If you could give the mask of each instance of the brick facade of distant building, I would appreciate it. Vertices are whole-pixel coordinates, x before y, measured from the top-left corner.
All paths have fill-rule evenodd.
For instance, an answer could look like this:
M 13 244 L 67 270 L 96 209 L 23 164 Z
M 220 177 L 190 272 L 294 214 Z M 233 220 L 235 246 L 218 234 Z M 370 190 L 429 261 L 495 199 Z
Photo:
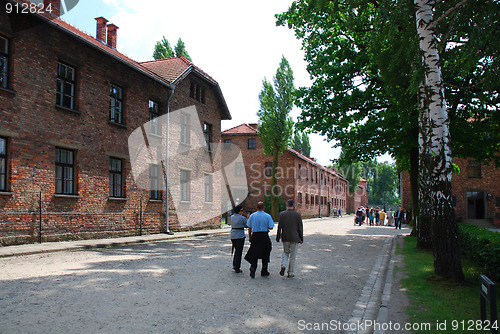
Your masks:
M 165 191 L 152 192 L 137 186 L 132 174 L 128 143 L 131 133 L 152 119 L 165 115 L 167 111 L 195 105 L 201 125 L 210 124 L 210 136 L 213 141 L 220 141 L 220 119 L 231 119 L 217 83 L 202 71 L 185 59 L 177 58 L 162 67 L 174 69 L 172 78 L 155 68 L 137 63 L 116 50 L 116 26 L 108 25 L 108 44 L 82 32 L 50 14 L 7 14 L 3 11 L 0 15 L 0 56 L 2 60 L 0 87 L 0 244 L 4 245 L 37 241 L 41 234 L 43 241 L 138 234 L 139 229 L 145 232 L 165 232 L 166 210 Z M 197 209 L 199 213 L 208 208 L 219 213 L 204 220 L 200 217 L 198 226 L 217 225 L 220 221 L 220 203 L 218 186 L 214 187 L 214 201 L 203 200 L 204 193 L 193 189 L 205 189 L 202 183 L 211 177 L 191 178 L 189 186 L 193 191 L 188 205 L 202 202 L 202 207 Z M 221 165 L 217 160 L 206 159 L 199 167 L 209 175 Z M 175 207 L 170 200 L 169 221 L 171 229 L 181 229 Z M 159 165 L 149 171 L 151 180 L 162 179 L 164 166 Z M 203 102 L 190 92 L 193 83 L 203 88 Z M 178 164 L 169 166 L 170 173 L 178 173 Z M 98 18 L 96 24 L 103 24 L 106 32 L 106 19 Z
M 499 185 L 500 175 L 500 168 L 495 168 L 493 162 L 490 166 L 478 163 L 472 159 L 462 159 L 454 158 L 452 162 L 459 167 L 461 173 L 452 175 L 452 194 L 454 202 L 455 215 L 457 222 L 487 222 L 500 228 L 500 189 Z M 409 178 L 409 173 L 403 172 L 400 177 L 402 206 L 408 209 L 411 205 L 411 192 Z
M 319 164 L 313 160 L 292 149 L 288 149 L 279 156 L 278 165 L 278 189 L 284 200 L 293 199 L 296 204 L 296 208 L 304 217 L 333 216 L 335 210 L 341 209 L 345 214 L 347 206 L 346 192 L 347 188 L 347 182 L 340 174 Z M 234 144 L 241 149 L 244 163 L 244 168 L 248 184 L 248 193 L 232 194 L 240 204 L 246 196 L 244 206 L 251 211 L 255 209 L 257 202 L 264 201 L 265 195 L 270 189 L 272 157 L 264 155 L 262 144 L 258 134 L 257 124 L 243 124 L 222 132 L 222 143 Z

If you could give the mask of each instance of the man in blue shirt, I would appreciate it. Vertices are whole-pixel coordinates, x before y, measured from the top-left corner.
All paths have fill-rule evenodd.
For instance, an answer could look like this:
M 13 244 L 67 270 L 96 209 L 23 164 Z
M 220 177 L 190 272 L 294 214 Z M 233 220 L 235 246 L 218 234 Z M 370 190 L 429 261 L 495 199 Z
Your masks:
M 230 235 L 232 244 L 235 251 L 233 259 L 233 269 L 236 273 L 240 273 L 243 271 L 240 269 L 241 263 L 242 253 L 245 241 L 245 234 L 244 230 L 247 226 L 247 219 L 240 214 L 242 207 L 237 205 L 231 218 L 231 230 Z
M 249 240 L 251 244 L 245 258 L 250 264 L 250 276 L 255 279 L 255 271 L 256 273 L 258 259 L 262 259 L 262 263 L 261 276 L 269 276 L 268 265 L 270 258 L 270 253 L 272 249 L 272 245 L 268 232 L 274 228 L 274 222 L 271 216 L 264 211 L 264 202 L 258 202 L 257 207 L 257 211 L 250 215 L 247 224 L 249 231 Z

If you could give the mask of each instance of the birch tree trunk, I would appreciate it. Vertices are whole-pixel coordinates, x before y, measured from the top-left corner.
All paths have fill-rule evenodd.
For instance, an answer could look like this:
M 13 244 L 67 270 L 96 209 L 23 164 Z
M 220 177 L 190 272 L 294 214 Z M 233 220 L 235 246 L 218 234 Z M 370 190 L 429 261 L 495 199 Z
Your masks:
M 420 98 L 426 101 L 420 101 L 421 108 L 419 117 L 420 127 L 419 143 L 420 147 L 421 175 L 421 190 L 428 192 L 431 204 L 430 211 L 431 216 L 434 263 L 435 274 L 448 279 L 463 280 L 458 230 L 455 220 L 451 192 L 451 179 L 453 170 L 451 158 L 449 124 L 449 119 L 445 105 L 443 83 L 438 47 L 438 42 L 435 36 L 435 27 L 433 13 L 437 0 L 414 0 L 416 12 L 416 24 L 420 47 L 423 59 L 423 68 L 425 79 Z

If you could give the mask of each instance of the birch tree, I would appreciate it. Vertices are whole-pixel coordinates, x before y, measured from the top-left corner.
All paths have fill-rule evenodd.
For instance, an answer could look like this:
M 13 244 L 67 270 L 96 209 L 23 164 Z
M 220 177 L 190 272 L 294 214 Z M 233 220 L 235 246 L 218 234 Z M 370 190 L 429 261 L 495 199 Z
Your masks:
M 422 65 L 424 77 L 423 87 L 419 96 L 420 102 L 419 125 L 419 150 L 421 165 L 420 184 L 430 195 L 430 203 L 435 274 L 449 279 L 462 280 L 463 276 L 461 262 L 458 229 L 455 220 L 452 202 L 451 181 L 453 170 L 451 151 L 448 113 L 445 105 L 443 81 L 438 46 L 438 41 L 435 35 L 436 23 L 433 15 L 437 0 L 415 0 L 416 20 L 417 31 L 422 58 Z

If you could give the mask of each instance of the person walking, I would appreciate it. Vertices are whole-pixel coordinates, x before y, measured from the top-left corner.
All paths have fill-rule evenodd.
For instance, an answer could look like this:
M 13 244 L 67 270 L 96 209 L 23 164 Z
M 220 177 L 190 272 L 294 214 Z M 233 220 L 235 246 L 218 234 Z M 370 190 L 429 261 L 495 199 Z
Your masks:
M 243 271 L 240 269 L 241 265 L 242 253 L 245 241 L 245 233 L 244 229 L 247 228 L 247 219 L 241 214 L 242 208 L 241 206 L 235 206 L 234 213 L 231 217 L 231 230 L 230 234 L 232 245 L 234 251 L 233 262 L 233 269 L 235 273 L 240 273 Z
M 257 267 L 258 259 L 262 260 L 261 276 L 269 276 L 268 265 L 272 248 L 272 244 L 268 232 L 274 228 L 274 222 L 272 218 L 268 213 L 264 212 L 265 207 L 263 202 L 257 202 L 257 211 L 251 214 L 247 222 L 249 236 L 250 246 L 244 259 L 250 263 L 250 276 L 254 279 Z
M 380 224 L 381 226 L 385 226 L 385 222 L 386 214 L 384 210 L 385 209 L 382 209 L 379 214 L 380 218 Z
M 294 210 L 294 200 L 288 199 L 286 206 L 286 211 L 284 211 L 279 214 L 279 218 L 276 239 L 277 242 L 283 241 L 283 250 L 280 274 L 283 277 L 285 272 L 288 268 L 287 277 L 294 277 L 294 271 L 298 245 L 303 243 L 303 224 L 301 214 Z
M 395 229 L 401 229 L 401 222 L 402 214 L 401 207 L 399 207 L 399 208 L 394 214 L 395 225 Z
M 393 226 L 394 219 L 393 214 L 393 213 L 390 208 L 387 212 L 387 221 L 388 219 L 387 225 L 389 226 Z

